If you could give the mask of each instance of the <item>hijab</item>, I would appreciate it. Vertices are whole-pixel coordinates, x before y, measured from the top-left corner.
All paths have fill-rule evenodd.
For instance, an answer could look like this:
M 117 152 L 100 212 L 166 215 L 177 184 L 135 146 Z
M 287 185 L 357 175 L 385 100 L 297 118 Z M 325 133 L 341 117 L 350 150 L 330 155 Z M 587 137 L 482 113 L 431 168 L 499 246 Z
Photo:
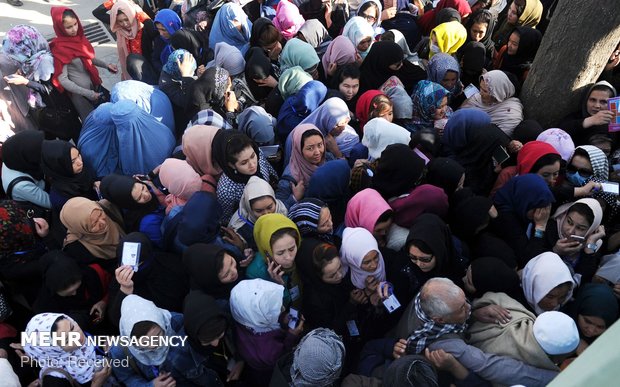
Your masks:
M 184 206 L 193 194 L 202 190 L 203 183 L 200 176 L 186 161 L 173 158 L 169 158 L 163 162 L 159 170 L 159 177 L 162 185 L 168 189 L 169 193 L 165 199 L 167 207 L 166 213 L 167 215 L 174 206 Z
M 443 218 L 447 218 L 448 208 L 448 196 L 441 188 L 428 184 L 422 184 L 411 191 L 408 195 L 394 199 L 389 203 L 394 212 L 394 222 L 400 226 L 407 228 L 422 214 L 427 213 L 431 213 Z
M 277 4 L 275 16 L 272 21 L 274 25 L 286 40 L 294 38 L 299 30 L 305 22 L 297 7 L 294 3 L 284 0 Z
M 274 129 L 276 125 L 276 119 L 268 113 L 260 106 L 251 106 L 247 108 L 237 116 L 238 130 L 244 133 L 260 146 L 272 145 L 275 140 Z
M 413 122 L 419 124 L 426 126 L 432 127 L 434 123 L 434 117 L 436 109 L 440 107 L 444 97 L 449 97 L 449 91 L 439 84 L 428 80 L 424 80 L 417 83 L 412 95 L 413 107 Z
M 201 176 L 207 175 L 216 176 L 222 173 L 222 169 L 212 161 L 212 152 L 214 137 L 220 129 L 214 126 L 200 125 L 195 125 L 187 129 L 183 135 L 182 142 L 183 153 L 185 154 L 187 163 Z
M 220 281 L 218 271 L 222 269 L 218 264 L 218 258 L 226 254 L 234 257 L 234 255 L 222 247 L 215 244 L 197 243 L 188 247 L 183 253 L 183 263 L 190 277 L 190 288 L 193 290 L 200 290 L 209 295 L 217 299 L 228 299 L 231 291 L 235 284 L 239 282 L 238 279 L 232 283 L 225 284 Z
M 321 60 L 325 75 L 327 74 L 330 63 L 334 63 L 339 67 L 343 66 L 347 64 L 355 63 L 356 59 L 356 48 L 353 44 L 352 41 L 345 36 L 339 35 L 330 42 Z
M 389 41 L 380 41 L 373 44 L 369 51 L 360 68 L 360 90 L 366 90 L 377 89 L 391 76 L 398 74 L 398 72 L 389 68 L 389 66 L 403 61 L 404 54 L 402 49 L 397 43 Z
M 410 48 L 405 37 L 403 33 L 397 29 L 391 29 L 387 32 L 391 32 L 394 36 L 394 42 L 400 46 L 402 50 L 404 55 L 404 59 L 408 60 L 411 62 L 417 61 L 417 55 L 411 52 Z
M 121 315 L 119 325 L 120 334 L 127 337 L 131 336 L 131 333 L 137 323 L 146 321 L 157 324 L 162 330 L 167 337 L 175 333 L 171 325 L 171 313 L 167 310 L 158 308 L 153 302 L 145 299 L 136 295 L 131 294 L 124 298 L 121 305 Z M 162 346 L 145 351 L 133 346 L 128 346 L 127 348 L 133 357 L 140 363 L 147 366 L 159 366 L 166 360 L 170 347 L 168 346 Z
M 595 275 L 600 277 L 614 284 L 620 283 L 620 256 L 616 253 L 603 256 L 601 260 L 600 266 Z
M 171 37 L 178 31 L 183 28 L 182 21 L 178 14 L 174 11 L 170 9 L 160 9 L 156 14 L 154 20 L 155 24 L 159 23 L 163 26 Z M 170 54 L 174 50 L 170 44 L 170 39 L 165 39 L 160 33 L 160 38 L 166 45 L 163 49 L 161 53 L 160 58 L 161 63 L 165 63 Z M 197 56 L 196 58 L 197 62 L 199 59 Z
M 37 244 L 34 223 L 29 217 L 26 210 L 20 206 L 17 202 L 9 200 L 2 200 L 0 203 L 0 223 L 2 231 L 0 233 L 0 257 L 7 257 L 16 252 L 35 250 Z
M 310 44 L 303 41 L 297 38 L 290 39 L 281 51 L 280 58 L 280 67 L 282 71 L 284 71 L 295 66 L 299 66 L 305 71 L 309 71 L 317 66 L 320 61 L 318 56 Z
M 191 53 L 196 61 L 197 65 L 206 65 L 212 54 L 211 50 L 207 48 L 208 46 L 208 42 L 204 41 L 202 36 L 199 32 L 188 29 L 182 29 L 175 32 L 170 39 L 170 46 L 176 49 L 184 49 Z
M 345 272 L 350 270 L 352 283 L 358 289 L 364 289 L 366 286 L 365 281 L 368 276 L 372 276 L 379 281 L 385 281 L 386 276 L 383 257 L 380 251 L 377 243 L 371 232 L 364 228 L 360 227 L 353 228 L 348 227 L 344 229 L 342 240 L 342 245 L 340 251 L 340 255 L 343 267 Z M 362 262 L 365 255 L 373 251 L 377 252 L 378 258 L 378 265 L 374 272 L 368 272 L 361 269 Z
M 436 214 L 422 214 L 412 223 L 406 242 L 406 254 L 412 244 L 419 248 L 424 245 L 430 249 L 430 253 L 436 258 L 436 267 L 431 271 L 433 277 L 446 276 L 452 279 L 459 279 L 462 274 L 457 272 L 462 269 L 456 260 L 456 251 L 449 228 Z
M 114 210 L 109 207 L 109 202 L 104 200 L 97 202 L 81 197 L 75 197 L 68 200 L 64 205 L 60 213 L 60 219 L 62 223 L 67 229 L 67 234 L 65 238 L 63 246 L 79 241 L 90 253 L 99 258 L 106 259 L 116 259 L 116 248 L 122 238 L 125 234 L 120 225 L 115 222 L 110 216 L 106 216 L 106 226 L 104 230 L 94 233 L 90 231 L 90 217 L 93 211 L 98 210 L 105 213 L 104 208 L 109 211 Z
M 198 111 L 210 108 L 223 113 L 223 107 L 226 90 L 230 76 L 227 70 L 219 67 L 210 67 L 200 77 L 193 82 L 189 91 L 191 98 L 191 103 L 188 104 L 187 109 L 190 111 Z
M 27 79 L 37 81 L 48 81 L 54 72 L 54 59 L 50 52 L 50 47 L 47 41 L 36 28 L 28 25 L 20 24 L 7 31 L 2 47 L 1 51 L 14 61 Z M 4 74 L 5 76 L 10 74 Z
M 388 146 L 382 153 L 372 181 L 372 187 L 380 193 L 386 200 L 410 192 L 412 188 L 416 186 L 424 174 L 425 162 L 405 144 L 393 144 Z
M 408 145 L 411 140 L 411 133 L 407 130 L 400 126 L 387 121 L 384 118 L 378 117 L 370 120 L 364 127 L 364 132 L 362 140 L 362 144 L 368 148 L 368 153 L 371 159 L 375 160 L 380 158 L 383 151 L 391 144 L 399 144 Z
M 232 289 L 230 299 L 230 307 L 233 318 L 239 324 L 250 330 L 253 334 L 261 334 L 270 332 L 280 330 L 280 325 L 278 321 L 283 303 L 284 287 L 279 284 L 261 279 L 253 279 L 251 280 L 244 280 L 240 282 Z
M 518 18 L 516 26 L 509 23 L 507 17 L 503 22 L 496 30 L 493 36 L 493 40 L 503 45 L 507 42 L 509 36 L 505 36 L 514 28 L 518 26 L 530 27 L 535 28 L 541 20 L 544 8 L 540 0 L 525 0 L 525 6 L 523 12 Z
M 95 365 L 97 356 L 95 352 L 95 347 L 82 345 L 84 346 L 68 352 L 59 346 L 38 346 L 27 344 L 23 348 L 26 355 L 39 364 L 44 365 L 54 365 L 54 367 L 42 367 L 41 373 L 50 370 L 49 375 L 54 377 L 63 378 L 65 375 L 53 369 L 59 369 L 64 371 L 70 375 L 77 383 L 84 384 L 92 381 L 95 371 Z M 55 313 L 42 313 L 34 316 L 28 323 L 25 329 L 25 334 L 29 335 L 45 333 L 53 333 L 52 328 L 58 319 L 65 319 L 77 326 L 77 323 L 67 315 Z
M 360 42 L 366 38 L 371 37 L 371 44 L 367 50 L 363 52 L 359 52 L 362 58 L 362 59 L 366 57 L 370 50 L 370 47 L 372 47 L 372 41 L 374 41 L 375 33 L 373 27 L 363 18 L 358 16 L 354 16 L 346 23 L 343 30 L 342 35 L 348 38 L 353 44 L 356 50 Z
M 305 239 L 309 237 L 318 239 L 325 242 L 332 242 L 332 234 L 323 234 L 318 232 L 321 210 L 328 205 L 320 199 L 312 198 L 305 198 L 291 206 L 288 212 L 288 216 L 298 227 L 301 237 Z
M 518 275 L 514 268 L 510 268 L 505 262 L 498 258 L 492 257 L 481 257 L 472 261 L 471 266 L 471 272 L 472 282 L 476 291 L 475 298 L 481 297 L 488 292 L 500 292 L 508 294 L 511 298 L 519 298 L 520 291 L 520 280 Z
M 584 236 L 587 239 L 601 224 L 603 217 L 603 210 L 598 200 L 590 198 L 583 198 L 571 203 L 567 203 L 562 205 L 558 208 L 552 218 L 557 222 L 558 235 L 560 239 L 569 237 L 571 235 L 563 235 L 562 230 L 562 225 L 571 209 L 572 206 L 578 203 L 585 204 L 592 212 L 594 216 L 594 220 L 586 232 Z
M 523 75 L 531 66 L 542 40 L 542 33 L 534 28 L 521 26 L 514 29 L 512 33 L 516 33 L 519 35 L 520 39 L 517 51 L 514 55 L 510 55 L 507 50 L 503 55 L 500 71 L 501 70 L 510 72 L 516 75 L 519 79 L 523 79 Z
M 360 125 L 360 129 L 363 131 L 364 128 L 369 119 L 370 110 L 375 107 L 372 102 L 375 97 L 379 95 L 385 95 L 379 90 L 369 90 L 360 95 L 356 105 L 356 109 L 355 113 Z
M 515 127 L 513 134 L 513 139 L 525 144 L 529 142 L 537 140 L 537 138 L 544 130 L 540 124 L 535 120 L 529 119 L 524 120 Z
M 460 77 L 460 69 L 459 64 L 455 58 L 451 55 L 443 53 L 436 53 L 429 61 L 427 67 L 428 80 L 440 84 L 448 71 L 456 72 L 457 77 L 457 81 L 454 87 L 450 90 L 447 90 L 453 95 L 458 95 L 461 91 L 461 85 L 459 81 Z
M 325 46 L 331 39 L 327 30 L 323 24 L 319 20 L 315 19 L 311 19 L 305 21 L 303 25 L 299 28 L 298 33 L 302 34 L 306 42 L 310 44 L 318 53 L 325 50 L 324 47 L 321 51 L 321 47 Z
M 292 130 L 298 125 L 311 113 L 316 110 L 326 97 L 327 92 L 327 88 L 322 82 L 313 80 L 304 85 L 297 93 L 287 98 L 279 112 L 278 119 L 276 124 L 278 135 L 281 139 L 286 139 Z
M 271 238 L 274 233 L 285 228 L 290 228 L 296 231 L 297 236 L 296 240 L 298 248 L 301 240 L 298 228 L 297 228 L 296 224 L 284 215 L 280 213 L 273 213 L 271 214 L 266 214 L 258 218 L 254 227 L 254 238 L 260 253 L 267 259 L 267 256 L 273 257 L 273 253 L 271 243 Z
M 395 76 L 391 76 L 381 88 L 385 91 L 386 96 L 389 98 L 393 105 L 393 116 L 395 120 L 411 120 L 413 116 L 413 103 L 411 98 L 404 88 L 403 84 L 391 84 L 395 79 L 399 79 Z
M 532 169 L 539 159 L 546 155 L 551 154 L 559 155 L 559 154 L 552 145 L 539 141 L 530 141 L 524 145 L 517 155 L 517 174 L 521 175 L 533 172 Z
M 208 63 L 206 67 L 220 67 L 228 71 L 231 76 L 238 76 L 243 74 L 246 64 L 245 60 L 239 49 L 225 42 L 218 42 L 215 47 L 215 53 L 214 60 Z
M 529 210 L 545 207 L 555 202 L 555 199 L 547 184 L 541 177 L 536 174 L 524 174 L 526 175 L 517 176 L 511 179 L 501 188 L 496 193 L 494 199 L 495 206 L 499 212 L 512 212 L 525 224 L 532 222 L 526 217 Z
M 177 49 L 172 52 L 167 58 L 163 66 L 162 71 L 169 75 L 176 80 L 182 80 L 183 76 L 180 71 L 179 64 L 182 60 L 185 54 L 188 53 L 189 55 L 189 51 L 182 49 Z M 193 62 L 192 70 L 192 74 L 195 72 L 197 67 L 196 62 Z
M 302 149 L 303 147 L 302 138 L 304 133 L 310 130 L 315 130 L 320 131 L 314 124 L 304 124 L 302 123 L 295 128 L 291 133 L 292 143 L 292 151 L 288 167 L 289 166 L 292 177 L 298 182 L 303 182 L 307 187 L 310 181 L 310 178 L 319 166 L 325 163 L 325 155 L 324 155 L 318 166 L 309 162 L 304 158 Z M 324 142 L 324 135 L 320 135 L 323 139 Z
M 187 202 L 181 211 L 181 217 L 178 228 L 177 235 L 179 241 L 184 245 L 189 246 L 195 243 L 210 243 L 214 241 L 220 232 L 220 220 L 222 217 L 222 208 L 216 197 L 213 193 L 200 191 L 195 193 Z
M 253 96 L 258 100 L 262 100 L 266 99 L 272 88 L 258 85 L 254 80 L 263 80 L 270 76 L 273 72 L 270 59 L 265 53 L 263 49 L 259 47 L 251 47 L 246 55 L 245 75 L 248 86 L 251 91 Z
M 239 202 L 239 208 L 232 217 L 229 224 L 235 231 L 246 225 L 253 227 L 257 220 L 257 218 L 251 208 L 251 202 L 256 199 L 268 196 L 274 200 L 275 206 L 275 212 L 287 216 L 287 210 L 285 206 L 280 200 L 276 198 L 275 193 L 273 189 L 268 182 L 257 176 L 251 176 L 248 181 L 243 190 L 243 193 Z
M 211 338 L 215 339 L 225 332 L 228 324 L 226 316 L 222 311 L 216 300 L 211 296 L 200 290 L 193 290 L 185 297 L 183 311 L 183 321 L 185 332 L 187 333 L 190 345 L 200 354 L 212 354 L 210 346 L 206 347 L 199 341 Z
M 577 320 L 578 315 L 598 317 L 605 321 L 606 329 L 615 323 L 619 315 L 618 303 L 613 291 L 610 287 L 605 284 L 601 284 L 587 283 L 580 289 L 574 302 L 571 306 L 570 312 L 572 317 Z
M 463 240 L 470 240 L 479 232 L 481 227 L 488 224 L 490 219 L 489 211 L 493 205 L 493 201 L 487 197 L 483 196 L 477 196 L 473 194 L 458 201 L 450 206 L 450 226 L 454 235 Z
M 61 140 L 47 140 L 42 142 L 41 165 L 45 175 L 51 179 L 52 187 L 58 192 L 64 196 L 69 197 L 89 195 L 93 190 L 93 180 L 84 164 L 81 173 L 74 174 L 72 164 L 71 151 L 74 147 L 71 143 Z
M 252 30 L 252 24 L 240 5 L 236 3 L 225 3 L 216 13 L 209 35 L 209 47 L 216 47 L 217 42 L 225 42 L 237 48 L 244 54 L 249 50 L 250 35 Z M 238 30 L 233 23 L 234 19 L 242 25 L 242 31 Z
M 349 109 L 345 102 L 341 99 L 337 97 L 333 97 L 326 100 L 315 110 L 302 121 L 300 125 L 308 125 L 308 124 L 316 126 L 323 135 L 326 136 L 331 132 L 338 123 L 345 119 L 350 117 Z
M 470 14 L 471 14 L 471 8 L 469 4 L 466 0 L 440 0 L 434 8 L 428 11 L 424 12 L 424 15 L 419 18 L 418 23 L 421 27 L 422 31 L 425 35 L 430 34 L 431 30 L 436 26 L 436 17 L 438 13 L 444 9 L 449 8 L 455 9 L 457 11 L 461 18 L 463 18 Z
M 434 32 L 437 40 L 437 45 L 441 53 L 453 54 L 465 43 L 467 36 L 467 32 L 464 26 L 459 21 L 453 21 L 441 24 L 440 24 L 431 31 L 431 37 Z M 431 50 L 429 54 L 429 59 L 431 59 L 435 53 Z
M 13 170 L 27 174 L 31 176 L 36 180 L 42 180 L 44 175 L 41 164 L 42 144 L 44 140 L 44 134 L 42 131 L 28 130 L 17 133 L 6 140 L 2 146 L 2 156 L 4 165 Z
M 378 220 L 384 213 L 392 210 L 389 204 L 381 196 L 375 189 L 368 188 L 359 192 L 348 201 L 345 217 L 345 226 L 350 228 L 361 227 L 373 233 Z
M 484 45 L 486 53 L 493 53 L 495 50 L 495 44 L 492 39 L 492 37 L 497 21 L 497 17 L 494 13 L 487 9 L 481 8 L 473 13 L 467 20 L 465 25 L 468 33 L 467 42 L 473 42 L 469 34 L 474 23 L 474 19 L 476 19 L 478 15 L 485 14 L 490 20 L 487 27 L 485 34 L 479 42 L 480 44 Z
M 132 41 L 140 39 L 144 25 L 142 19 L 147 18 L 146 15 L 142 16 L 143 12 L 139 6 L 129 0 L 117 0 L 112 7 L 110 11 L 110 30 L 116 34 L 118 55 L 122 70 L 122 80 L 129 80 L 131 78 L 127 71 L 127 58 L 131 51 Z M 131 26 L 131 30 L 128 31 L 116 24 L 117 16 L 120 11 L 126 15 Z
M 566 303 L 572 297 L 573 289 L 575 285 L 570 271 L 568 267 L 557 254 L 550 252 L 544 252 L 530 260 L 523 269 L 521 283 L 524 294 L 527 301 L 537 315 L 545 312 L 538 304 L 548 293 L 556 287 L 565 283 L 570 283 L 571 288 L 566 297 L 558 306 L 556 310 Z
M 457 189 L 460 181 L 465 172 L 465 168 L 452 159 L 443 157 L 431 159 L 426 166 L 427 170 L 426 177 L 426 183 L 442 188 L 447 195 L 452 195 Z
M 564 130 L 557 128 L 552 128 L 546 130 L 539 134 L 535 140 L 545 142 L 553 146 L 559 153 L 564 161 L 568 161 L 572 155 L 574 151 L 575 147 L 574 143 L 571 137 Z
M 278 84 L 278 89 L 283 99 L 285 100 L 289 97 L 297 93 L 304 85 L 313 80 L 312 76 L 299 66 L 294 66 L 283 71 L 280 77 Z
M 607 181 L 609 177 L 609 162 L 607 158 L 602 150 L 592 145 L 581 145 L 575 149 L 580 149 L 588 154 L 588 158 L 591 164 L 593 173 L 593 177 L 602 181 Z M 569 165 L 574 155 L 574 151 L 573 155 L 569 161 Z
M 51 7 L 51 16 L 54 30 L 56 37 L 51 41 L 50 46 L 51 51 L 54 58 L 54 73 L 52 82 L 61 94 L 65 90 L 60 82 L 59 77 L 62 73 L 64 66 L 70 64 L 74 58 L 80 58 L 83 66 L 90 78 L 93 85 L 98 86 L 103 84 L 97 69 L 93 62 L 95 55 L 94 48 L 86 37 L 80 20 L 77 17 L 77 22 L 78 28 L 76 36 L 68 36 L 63 25 L 63 13 L 66 11 L 74 11 L 67 7 Z
M 228 158 L 230 156 L 229 146 L 233 141 L 244 142 L 249 142 L 256 156 L 257 168 L 255 174 L 252 176 L 262 176 L 259 160 L 260 154 L 258 146 L 245 134 L 236 130 L 220 130 L 214 136 L 212 144 L 212 160 L 222 169 L 223 173 L 235 183 L 246 184 L 251 176 L 243 174 L 237 172 L 237 170 L 229 165 Z
M 381 23 L 381 19 L 383 8 L 381 3 L 377 0 L 362 0 L 357 9 L 356 15 L 362 17 L 363 17 L 361 13 L 361 9 L 365 4 L 370 3 L 374 4 L 376 7 L 377 11 L 377 16 L 374 23 L 373 22 L 372 26 L 377 34 L 381 34 L 384 30 L 380 27 Z
M 339 224 L 343 218 L 347 200 L 349 196 L 349 187 L 351 170 L 347 160 L 342 159 L 338 160 L 333 160 L 322 165 L 313 173 L 309 183 L 305 192 L 305 196 L 319 199 L 326 202 L 330 206 L 335 224 Z

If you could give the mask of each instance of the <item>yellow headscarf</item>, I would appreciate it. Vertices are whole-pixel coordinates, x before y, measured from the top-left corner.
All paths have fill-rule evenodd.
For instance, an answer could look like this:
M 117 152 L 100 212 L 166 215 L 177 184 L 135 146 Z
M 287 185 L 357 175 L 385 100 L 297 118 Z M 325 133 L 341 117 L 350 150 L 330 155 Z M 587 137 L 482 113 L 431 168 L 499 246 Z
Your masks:
M 286 228 L 293 228 L 297 234 L 297 247 L 299 247 L 301 237 L 298 229 L 295 223 L 285 216 L 278 213 L 273 213 L 271 214 L 267 214 L 259 217 L 254 226 L 254 238 L 258 248 L 265 258 L 266 259 L 267 255 L 273 256 L 273 254 L 270 242 L 272 235 L 279 230 Z
M 431 32 L 431 37 L 435 34 L 437 45 L 442 53 L 453 54 L 465 43 L 467 36 L 467 31 L 461 23 L 457 21 L 450 21 L 452 22 L 443 23 L 434 28 Z M 431 50 L 429 54 L 429 60 L 434 54 Z

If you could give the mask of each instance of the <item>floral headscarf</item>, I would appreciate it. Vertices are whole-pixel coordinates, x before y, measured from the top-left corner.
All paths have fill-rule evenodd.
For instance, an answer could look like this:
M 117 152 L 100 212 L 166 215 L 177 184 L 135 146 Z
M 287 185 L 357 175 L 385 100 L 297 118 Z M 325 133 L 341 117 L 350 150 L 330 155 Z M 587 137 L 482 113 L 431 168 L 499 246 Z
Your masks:
M 48 43 L 38 30 L 33 27 L 26 25 L 18 25 L 8 30 L 2 49 L 2 51 L 12 59 L 19 63 L 24 76 L 30 80 L 39 81 L 45 81 L 49 80 L 54 70 L 53 60 Z
M 429 80 L 440 84 L 448 71 L 454 71 L 457 75 L 457 80 L 460 78 L 460 69 L 459 64 L 453 56 L 443 53 L 436 54 L 429 60 L 427 69 L 428 79 Z M 454 94 L 459 94 L 463 85 L 458 80 L 452 90 L 448 90 Z
M 413 106 L 413 121 L 419 123 L 427 123 L 432 122 L 435 111 L 441 104 L 443 98 L 449 95 L 449 93 L 444 87 L 437 83 L 426 80 L 421 80 L 416 86 L 412 94 Z
M 177 61 L 181 61 L 184 55 L 187 53 L 191 55 L 188 50 L 182 49 L 177 49 L 170 54 L 167 60 L 167 62 L 163 67 L 163 71 L 170 75 L 175 79 L 181 79 L 182 77 Z M 196 70 L 197 66 L 195 61 L 193 61 L 192 74 Z

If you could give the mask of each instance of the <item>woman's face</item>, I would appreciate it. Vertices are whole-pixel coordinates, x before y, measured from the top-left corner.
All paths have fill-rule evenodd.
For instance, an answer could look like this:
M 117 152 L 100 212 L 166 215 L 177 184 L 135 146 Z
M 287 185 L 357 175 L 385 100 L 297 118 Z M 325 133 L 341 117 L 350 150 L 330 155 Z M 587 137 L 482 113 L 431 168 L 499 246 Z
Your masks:
M 370 36 L 361 40 L 357 46 L 357 50 L 360 52 L 365 52 L 370 46 L 372 42 L 372 38 Z
M 393 71 L 397 71 L 401 69 L 403 65 L 403 61 L 402 60 L 388 66 L 389 69 Z
M 602 110 L 607 110 L 608 102 L 609 97 L 610 99 L 610 93 L 604 90 L 595 90 L 590 93 L 586 104 L 588 114 L 593 115 L 597 113 Z
M 71 147 L 70 155 L 73 173 L 78 174 L 82 172 L 83 168 L 83 161 L 80 153 L 78 149 L 74 147 L 72 149 Z
M 268 55 L 271 60 L 277 60 L 282 50 L 282 46 L 279 40 L 269 45 L 263 46 L 262 47 L 263 49 Z
M 328 284 L 338 284 L 342 281 L 343 277 L 342 270 L 342 265 L 340 257 L 335 257 L 324 266 L 322 271 L 322 275 L 321 277 L 322 281 Z
M 378 8 L 373 4 L 369 5 L 364 11 L 360 12 L 359 16 L 360 16 L 366 20 L 369 24 L 373 25 L 377 22 L 378 16 Z
M 324 142 L 322 137 L 318 135 L 314 135 L 306 138 L 303 145 L 302 152 L 304 159 L 308 162 L 314 165 L 319 165 L 323 159 L 325 151 L 324 146 Z
M 516 32 L 513 32 L 510 36 L 507 45 L 507 54 L 510 55 L 516 55 L 519 46 L 520 40 L 520 34 Z
M 127 31 L 131 31 L 132 27 L 130 22 L 128 16 L 121 12 L 119 12 L 116 18 L 116 24 L 121 28 Z
M 272 244 L 273 260 L 278 264 L 284 269 L 289 269 L 293 266 L 295 257 L 297 252 L 297 245 L 295 239 L 291 236 L 287 234 L 278 239 Z
M 480 91 L 481 99 L 484 104 L 490 105 L 495 103 L 496 101 L 495 97 L 493 97 L 490 93 L 490 91 L 487 83 L 484 79 L 480 79 Z
M 166 40 L 170 39 L 171 36 L 168 31 L 161 23 L 157 22 L 155 25 L 161 37 Z
M 594 338 L 599 336 L 607 329 L 605 321 L 601 318 L 596 316 L 586 316 L 579 314 L 578 316 L 577 323 L 580 331 L 585 337 L 590 338 Z
M 590 161 L 587 157 L 579 155 L 574 155 L 567 169 L 570 170 L 578 171 L 581 176 L 585 178 L 589 178 L 593 173 L 592 165 Z
M 350 121 L 350 117 L 345 117 L 345 118 L 338 122 L 330 132 L 330 134 L 334 137 L 336 137 L 340 135 L 346 128 L 346 127 Z
M 384 119 L 389 122 L 393 122 L 393 108 L 394 107 L 390 106 L 386 110 L 376 117 L 384 118 L 382 119 Z
M 274 199 L 270 196 L 264 196 L 254 200 L 251 205 L 251 209 L 253 214 L 257 219 L 261 216 L 267 214 L 275 213 L 276 209 L 276 203 Z
M 339 90 L 345 97 L 346 101 L 350 101 L 354 97 L 356 96 L 359 90 L 360 83 L 359 79 L 353 78 L 345 78 L 339 85 Z
M 360 267 L 363 270 L 370 273 L 374 272 L 377 268 L 379 263 L 379 256 L 377 251 L 372 250 L 365 255 L 362 260 Z
M 472 41 L 479 42 L 483 39 L 486 34 L 487 29 L 489 24 L 480 22 L 478 23 L 474 23 L 470 29 L 470 37 Z
M 227 284 L 232 283 L 236 281 L 238 277 L 237 265 L 235 259 L 231 256 L 226 253 L 224 255 L 222 269 L 218 273 L 218 277 L 219 281 L 223 284 Z
M 82 281 L 80 280 L 65 289 L 56 292 L 58 296 L 63 297 L 70 297 L 75 296 L 82 283 Z
M 539 169 L 536 174 L 542 177 L 550 187 L 554 186 L 556 182 L 559 175 L 560 169 L 560 162 L 558 161 L 553 164 L 544 166 Z
M 89 231 L 92 233 L 99 233 L 105 231 L 107 228 L 107 217 L 103 211 L 99 209 L 96 209 L 91 212 L 90 217 L 90 226 Z
M 514 1 L 513 1 L 510 6 L 507 15 L 507 22 L 511 25 L 516 26 L 518 22 L 518 18 L 519 18 L 517 11 L 517 7 Z
M 456 85 L 458 79 L 458 75 L 456 72 L 448 70 L 445 74 L 443 79 L 440 83 L 442 86 L 448 90 L 453 90 Z
M 60 346 L 66 352 L 71 352 L 81 347 L 85 342 L 85 336 L 82 330 L 78 324 L 66 318 L 61 320 L 56 323 L 57 328 L 55 332 L 60 336 L 65 335 L 65 338 L 71 332 L 77 332 L 80 338 L 79 341 L 81 345 L 79 346 Z
M 133 186 L 131 193 L 132 198 L 136 203 L 143 204 L 147 203 L 152 200 L 152 195 L 147 186 L 144 184 L 136 182 Z
M 431 254 L 424 253 L 418 248 L 412 244 L 409 248 L 408 252 L 409 258 L 412 262 L 419 267 L 422 272 L 429 272 L 435 268 L 437 264 L 437 260 L 435 256 Z
M 386 221 L 382 222 L 377 222 L 372 233 L 381 248 L 387 244 L 387 235 L 390 228 L 393 220 L 391 218 Z
M 78 36 L 77 35 L 79 26 L 78 24 L 78 20 L 75 18 L 71 16 L 66 16 L 62 18 L 63 26 L 63 27 L 67 36 L 72 37 Z
M 236 155 L 236 161 L 234 165 L 231 165 L 231 167 L 241 174 L 250 176 L 255 174 L 258 169 L 258 159 L 253 147 L 252 146 L 248 146 Z
M 574 235 L 585 237 L 586 234 L 591 225 L 587 220 L 586 217 L 575 211 L 571 212 L 569 211 L 566 216 L 561 226 L 562 233 L 564 237 L 568 237 Z
M 566 299 L 571 289 L 571 284 L 562 284 L 557 286 L 553 289 L 544 297 L 538 302 L 538 306 L 545 311 L 552 311 L 557 310 Z
M 320 212 L 319 220 L 318 223 L 317 232 L 321 234 L 328 234 L 333 232 L 333 227 L 332 216 L 330 211 L 328 207 L 323 207 Z
M 445 118 L 448 104 L 448 100 L 447 97 L 443 97 L 440 106 L 436 108 L 433 118 L 437 120 Z
M 472 269 L 471 265 L 470 265 L 467 270 L 465 275 L 463 278 L 464 288 L 468 294 L 473 294 L 477 291 L 476 290 L 473 284 L 472 275 Z

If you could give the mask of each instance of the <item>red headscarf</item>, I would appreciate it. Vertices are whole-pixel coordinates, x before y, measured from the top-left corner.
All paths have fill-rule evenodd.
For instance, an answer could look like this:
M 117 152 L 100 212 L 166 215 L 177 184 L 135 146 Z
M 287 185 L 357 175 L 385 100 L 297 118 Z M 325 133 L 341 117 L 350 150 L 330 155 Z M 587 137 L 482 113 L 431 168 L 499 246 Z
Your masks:
M 76 14 L 78 25 L 78 32 L 76 36 L 71 37 L 66 34 L 63 24 L 63 13 L 67 10 L 72 10 L 67 7 L 57 7 L 51 7 L 51 15 L 56 36 L 49 45 L 54 59 L 54 74 L 52 80 L 53 85 L 61 92 L 65 91 L 58 78 L 62 72 L 64 66 L 70 63 L 74 58 L 79 57 L 83 63 L 84 69 L 88 72 L 94 86 L 99 86 L 102 82 L 99 73 L 92 61 L 95 57 L 95 52 L 93 47 L 85 36 L 83 28 L 79 19 Z
M 553 146 L 547 143 L 540 141 L 530 141 L 524 145 L 517 155 L 517 174 L 522 175 L 530 173 L 532 168 L 540 158 L 548 154 L 559 154 Z
M 368 90 L 361 95 L 358 100 L 356 106 L 356 110 L 355 112 L 359 122 L 359 127 L 362 132 L 365 125 L 369 119 L 369 114 L 371 107 L 371 102 L 375 96 L 384 94 L 378 90 Z
M 452 8 L 456 10 L 460 14 L 462 18 L 472 13 L 471 8 L 467 0 L 441 0 L 434 9 L 426 12 L 418 20 L 418 25 L 421 27 L 423 35 L 429 36 L 431 31 L 436 25 L 435 18 L 438 12 L 445 8 Z

